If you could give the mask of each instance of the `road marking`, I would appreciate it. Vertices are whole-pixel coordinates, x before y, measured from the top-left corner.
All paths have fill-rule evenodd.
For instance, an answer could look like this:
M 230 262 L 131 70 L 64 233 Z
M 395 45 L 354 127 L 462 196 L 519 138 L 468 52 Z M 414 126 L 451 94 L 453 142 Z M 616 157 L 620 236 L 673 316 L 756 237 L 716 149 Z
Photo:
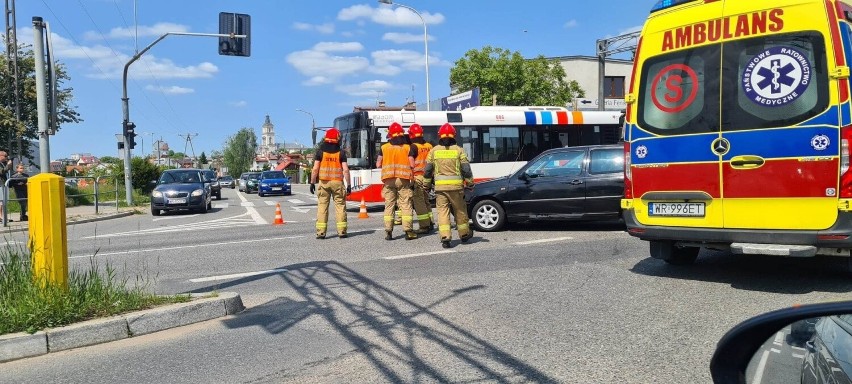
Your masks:
M 557 237 L 559 238 L 544 239 L 525 241 L 520 242 L 516 242 L 513 244 L 518 245 L 526 245 L 544 243 L 551 242 L 555 242 L 574 239 L 571 237 Z
M 241 202 L 240 206 L 245 207 L 254 207 L 255 205 L 255 203 L 254 202 L 244 201 L 242 202 Z
M 268 224 L 268 222 L 262 218 L 260 214 L 254 208 L 254 202 L 248 202 L 246 198 L 242 194 L 238 193 L 238 196 L 242 202 L 241 206 L 245 207 L 249 216 L 254 219 L 255 223 L 261 225 Z
M 420 253 L 403 255 L 384 257 L 384 259 L 390 260 L 394 260 L 410 258 L 425 256 L 442 254 L 453 253 L 458 253 L 453 250 L 442 250 L 444 251 L 439 251 Z
M 198 216 L 200 214 L 194 214 L 190 215 L 177 216 L 169 217 L 165 217 L 155 218 L 151 221 L 157 221 L 168 220 L 186 218 L 190 218 Z
M 111 237 L 130 236 L 152 234 L 157 234 L 182 231 L 189 229 L 209 229 L 223 227 L 238 227 L 258 224 L 254 218 L 244 217 L 250 215 L 250 213 L 244 213 L 240 215 L 224 218 L 200 222 L 179 224 L 134 231 L 123 232 L 107 234 L 101 234 L 83 237 L 80 239 L 105 238 Z M 264 222 L 261 224 L 267 224 Z
M 229 205 L 229 203 L 214 203 L 213 205 L 212 203 L 212 208 L 220 209 L 224 209 L 228 207 Z
M 753 384 L 760 384 L 764 373 L 769 354 L 769 351 L 764 351 L 757 367 L 755 370 L 755 373 L 751 382 Z
M 191 279 L 189 281 L 194 283 L 203 282 L 217 281 L 222 280 L 228 280 L 238 278 L 274 274 L 285 272 L 289 270 L 281 268 L 282 269 L 276 269 L 263 271 L 240 273 L 227 275 L 213 276 L 201 278 Z
M 306 237 L 302 235 L 297 236 L 277 237 L 276 238 L 258 239 L 235 241 L 193 245 L 169 247 L 123 251 L 97 253 L 89 255 L 73 256 L 68 257 L 69 259 L 88 258 L 100 256 L 128 255 L 132 254 L 154 252 L 184 249 L 216 246 L 240 244 L 254 242 L 284 240 Z
M 287 201 L 294 204 L 305 204 L 307 203 L 303 201 L 298 199 L 288 199 Z

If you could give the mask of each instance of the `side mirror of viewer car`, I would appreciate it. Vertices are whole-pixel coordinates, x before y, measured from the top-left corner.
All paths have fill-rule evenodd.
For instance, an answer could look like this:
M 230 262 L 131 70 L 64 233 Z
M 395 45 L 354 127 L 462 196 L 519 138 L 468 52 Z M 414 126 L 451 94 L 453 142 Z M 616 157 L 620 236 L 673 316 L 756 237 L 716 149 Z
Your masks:
M 840 375 L 847 379 L 852 378 L 852 366 L 843 362 L 846 352 L 852 350 L 852 301 L 844 301 L 796 306 L 762 314 L 742 322 L 727 332 L 718 343 L 710 364 L 711 376 L 714 383 L 771 383 L 780 378 L 789 381 L 813 383 L 832 382 Z M 834 374 L 830 378 L 822 377 L 819 367 L 829 367 Z M 835 352 L 842 356 L 832 356 Z

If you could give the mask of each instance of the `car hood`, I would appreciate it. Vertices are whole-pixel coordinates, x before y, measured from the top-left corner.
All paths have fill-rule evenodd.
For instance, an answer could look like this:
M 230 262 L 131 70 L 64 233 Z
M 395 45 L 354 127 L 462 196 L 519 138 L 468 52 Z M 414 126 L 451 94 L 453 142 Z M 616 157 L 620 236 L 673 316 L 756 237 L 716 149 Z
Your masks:
M 510 176 L 506 175 L 508 176 L 504 176 L 495 178 L 482 182 L 476 183 L 475 186 L 477 188 L 487 188 L 495 186 L 504 184 L 506 181 Z
M 289 182 L 289 179 L 287 178 L 267 178 L 269 179 L 265 179 L 261 180 L 261 182 L 270 183 L 285 183 Z
M 203 183 L 172 183 L 168 184 L 157 185 L 154 190 L 161 192 L 172 191 L 181 192 L 185 192 L 189 193 L 198 189 L 203 189 Z

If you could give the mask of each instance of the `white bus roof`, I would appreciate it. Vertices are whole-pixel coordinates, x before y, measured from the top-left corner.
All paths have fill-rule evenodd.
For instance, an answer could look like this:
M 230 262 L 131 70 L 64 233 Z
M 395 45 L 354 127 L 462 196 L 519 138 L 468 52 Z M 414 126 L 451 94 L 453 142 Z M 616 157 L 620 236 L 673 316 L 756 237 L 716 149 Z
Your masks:
M 368 111 L 368 118 L 373 120 L 374 125 L 378 127 L 388 127 L 392 122 L 397 122 L 405 126 L 415 123 L 425 126 L 439 126 L 447 122 L 460 126 L 503 126 L 536 125 L 615 125 L 619 124 L 620 111 L 603 111 L 529 110 L 521 109 L 511 110 L 490 108 L 486 110 L 471 108 L 459 111 Z

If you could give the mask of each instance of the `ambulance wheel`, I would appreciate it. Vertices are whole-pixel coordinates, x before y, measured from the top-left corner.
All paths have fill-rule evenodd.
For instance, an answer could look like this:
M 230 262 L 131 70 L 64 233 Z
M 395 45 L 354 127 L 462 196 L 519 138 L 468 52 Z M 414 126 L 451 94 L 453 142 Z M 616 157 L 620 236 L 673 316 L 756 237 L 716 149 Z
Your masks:
M 670 241 L 650 241 L 650 257 L 662 260 L 669 264 L 676 265 L 689 265 L 694 263 L 700 251 L 700 247 L 679 247 L 674 245 L 674 242 Z

